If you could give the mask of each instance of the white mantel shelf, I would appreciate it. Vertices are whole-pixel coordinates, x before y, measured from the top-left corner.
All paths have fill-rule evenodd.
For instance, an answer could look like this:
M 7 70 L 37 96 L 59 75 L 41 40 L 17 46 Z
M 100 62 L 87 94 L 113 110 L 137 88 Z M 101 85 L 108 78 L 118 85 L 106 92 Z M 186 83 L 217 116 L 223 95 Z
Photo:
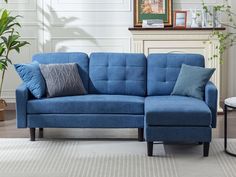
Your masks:
M 211 59 L 210 60 L 211 56 L 215 55 L 219 56 L 219 52 L 217 48 L 220 44 L 217 38 L 212 38 L 212 30 L 218 30 L 222 31 L 226 29 L 224 28 L 187 28 L 183 29 L 177 28 L 167 28 L 161 29 L 134 27 L 129 29 L 132 34 L 132 52 L 137 53 L 144 53 L 146 56 L 151 53 L 170 53 L 168 52 L 177 53 L 193 53 L 202 54 L 205 58 L 205 63 L 206 67 L 212 68 L 216 68 L 215 72 L 211 79 L 217 87 L 219 92 L 218 97 L 218 112 L 222 112 L 222 108 L 220 106 L 220 63 L 219 58 Z
M 148 28 L 136 27 L 132 27 L 128 29 L 131 31 L 207 31 L 211 30 L 209 31 L 216 30 L 222 30 L 222 31 L 226 29 L 224 27 L 220 28 L 176 28 L 172 27 L 158 28 Z

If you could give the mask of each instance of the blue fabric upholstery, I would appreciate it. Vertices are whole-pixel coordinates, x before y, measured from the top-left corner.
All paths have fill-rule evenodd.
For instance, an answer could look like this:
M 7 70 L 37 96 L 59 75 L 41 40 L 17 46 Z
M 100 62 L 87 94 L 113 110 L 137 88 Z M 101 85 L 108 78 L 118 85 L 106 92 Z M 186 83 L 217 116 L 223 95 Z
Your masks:
M 82 95 L 80 96 L 73 96 L 61 97 L 49 98 L 29 100 L 27 107 L 27 113 L 32 114 L 137 114 L 144 115 L 144 98 L 137 96 L 113 95 Z
M 50 53 L 34 55 L 33 60 L 43 64 L 56 63 L 78 63 L 81 77 L 86 90 L 88 91 L 89 95 L 34 99 L 24 84 L 16 89 L 17 113 L 17 127 L 20 128 L 122 128 L 145 128 L 145 135 L 146 141 L 171 141 L 175 142 L 179 141 L 190 142 L 211 142 L 211 128 L 216 126 L 217 96 L 217 88 L 210 82 L 206 85 L 204 101 L 190 97 L 176 96 L 170 96 L 180 71 L 181 64 L 204 67 L 204 59 L 202 55 L 188 54 L 153 54 L 148 56 L 148 65 L 144 54 L 92 53 L 89 61 L 87 54 L 80 53 Z
M 147 67 L 147 93 L 149 96 L 168 95 L 172 92 L 175 85 L 175 83 L 179 74 L 182 64 L 204 67 L 204 58 L 202 55 L 194 54 L 149 54 L 147 62 L 148 62 Z
M 27 113 L 27 103 L 29 96 L 29 92 L 25 84 L 21 84 L 16 90 L 16 109 L 17 123 L 17 127 L 20 128 L 26 128 L 27 126 L 27 119 L 26 121 Z
M 145 108 L 146 124 L 152 126 L 205 126 L 209 127 L 210 124 L 211 126 L 211 112 L 209 108 L 205 102 L 196 98 L 180 96 L 150 96 L 145 98 Z
M 206 84 L 205 93 L 205 101 L 206 103 L 209 107 L 211 111 L 212 117 L 212 124 L 211 124 L 213 128 L 216 128 L 217 119 L 216 121 L 217 115 L 217 102 L 218 94 L 216 86 L 211 82 L 208 82 L 207 86 Z
M 143 128 L 144 116 L 142 115 L 117 114 L 28 114 L 27 119 L 28 124 L 27 126 L 31 128 L 38 128 L 42 127 L 47 128 Z
M 175 142 L 184 142 L 188 143 L 199 142 L 210 142 L 211 140 L 212 134 L 211 127 L 202 127 L 192 126 L 184 127 L 186 126 L 181 127 L 159 126 L 146 126 L 145 129 L 145 137 L 146 141 L 152 142 L 153 141 Z
M 54 64 L 59 63 L 57 64 L 64 63 L 77 63 L 80 76 L 83 82 L 83 84 L 86 90 L 88 91 L 89 75 L 88 76 L 89 68 L 89 59 L 87 54 L 83 53 L 43 53 L 41 54 L 37 54 L 33 56 L 33 61 L 36 61 L 40 63 L 41 64 Z
M 46 84 L 40 70 L 38 61 L 37 63 L 35 60 L 34 62 L 27 64 L 16 64 L 14 65 L 17 72 L 30 91 L 36 98 L 40 98 L 46 94 Z
M 146 57 L 142 54 L 133 54 L 111 53 L 92 53 L 90 57 L 89 74 L 91 81 L 89 87 L 89 92 L 92 94 L 109 94 L 128 95 L 145 96 L 146 92 Z

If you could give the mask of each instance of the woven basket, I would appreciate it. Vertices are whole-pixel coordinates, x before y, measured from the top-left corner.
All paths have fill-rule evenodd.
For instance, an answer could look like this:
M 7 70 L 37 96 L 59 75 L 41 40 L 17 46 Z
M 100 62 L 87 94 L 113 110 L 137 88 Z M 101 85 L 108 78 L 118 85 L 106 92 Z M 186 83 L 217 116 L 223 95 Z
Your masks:
M 5 109 L 7 106 L 6 101 L 2 99 L 0 99 L 0 121 L 4 121 L 5 120 L 4 117 Z

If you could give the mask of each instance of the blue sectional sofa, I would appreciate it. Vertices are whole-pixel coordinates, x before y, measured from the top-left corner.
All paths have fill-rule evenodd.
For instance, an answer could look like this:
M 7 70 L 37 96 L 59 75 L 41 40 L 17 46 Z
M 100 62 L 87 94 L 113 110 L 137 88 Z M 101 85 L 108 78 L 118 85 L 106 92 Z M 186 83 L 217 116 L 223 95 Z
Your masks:
M 24 84 L 20 85 L 16 91 L 17 128 L 30 128 L 31 141 L 35 141 L 35 129 L 39 128 L 41 138 L 43 135 L 43 128 L 138 128 L 139 140 L 143 140 L 143 131 L 147 142 L 148 156 L 152 155 L 154 141 L 173 142 L 190 142 L 203 143 L 204 147 L 204 156 L 208 156 L 209 149 L 209 145 L 211 141 L 211 129 L 216 127 L 217 91 L 216 87 L 210 82 L 206 85 L 204 101 L 195 98 L 180 96 L 170 96 L 178 76 L 182 64 L 204 67 L 204 57 L 196 54 L 151 54 L 147 58 L 142 54 L 106 53 L 92 53 L 89 58 L 85 53 L 48 53 L 44 54 L 38 54 L 33 57 L 33 61 L 37 61 L 42 64 L 59 63 L 77 63 L 79 67 L 79 72 L 85 88 L 89 94 L 85 95 L 35 99 Z

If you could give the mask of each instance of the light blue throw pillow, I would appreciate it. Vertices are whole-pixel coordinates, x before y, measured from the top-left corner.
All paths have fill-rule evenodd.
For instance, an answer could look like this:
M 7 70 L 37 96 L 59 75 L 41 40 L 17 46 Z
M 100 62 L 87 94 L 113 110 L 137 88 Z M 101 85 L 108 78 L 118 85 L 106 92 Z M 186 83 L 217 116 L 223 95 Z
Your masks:
M 215 70 L 215 69 L 206 68 L 194 66 L 191 66 L 183 64 L 181 68 L 180 72 L 173 90 L 171 94 L 171 95 L 175 95 L 188 96 L 196 98 L 201 99 L 203 100 L 205 87 L 208 81 L 209 81 Z
M 14 65 L 17 72 L 23 81 L 26 85 L 29 90 L 36 98 L 41 98 L 44 94 L 45 96 L 46 89 L 46 85 L 43 77 L 40 70 L 38 62 L 35 61 L 29 64 L 16 64 Z

